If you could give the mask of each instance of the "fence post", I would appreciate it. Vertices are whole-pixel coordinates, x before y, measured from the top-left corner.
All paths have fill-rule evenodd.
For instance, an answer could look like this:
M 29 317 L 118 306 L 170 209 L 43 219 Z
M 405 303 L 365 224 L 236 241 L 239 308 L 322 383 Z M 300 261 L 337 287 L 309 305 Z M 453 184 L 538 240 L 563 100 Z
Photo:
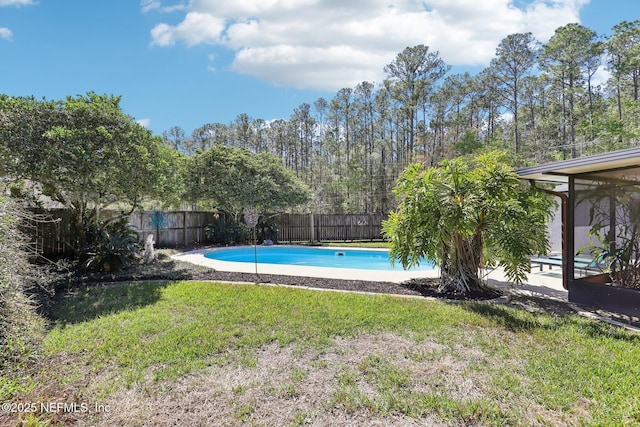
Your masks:
M 315 241 L 315 233 L 314 215 L 312 210 L 309 215 L 310 215 L 310 234 L 311 232 L 310 238 L 310 242 L 313 244 Z
M 183 247 L 186 248 L 188 247 L 187 226 L 187 211 L 183 211 Z

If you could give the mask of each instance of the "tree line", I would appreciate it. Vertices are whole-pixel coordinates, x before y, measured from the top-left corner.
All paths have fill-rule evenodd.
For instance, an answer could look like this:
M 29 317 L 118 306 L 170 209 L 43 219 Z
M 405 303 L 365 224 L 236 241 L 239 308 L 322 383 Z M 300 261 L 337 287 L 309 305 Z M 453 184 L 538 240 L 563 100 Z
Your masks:
M 363 82 L 352 88 L 341 88 L 331 100 L 323 98 L 296 107 L 288 119 L 266 120 L 241 114 L 230 124 L 207 123 L 188 134 L 176 125 L 162 134 L 164 142 L 189 156 L 217 145 L 243 148 L 256 153 L 270 152 L 312 189 L 312 209 L 318 212 L 389 212 L 397 205 L 391 190 L 401 173 L 411 162 L 421 162 L 428 166 L 437 164 L 440 160 L 491 148 L 511 151 L 530 164 L 570 158 L 637 145 L 640 137 L 640 20 L 614 25 L 611 35 L 603 36 L 580 24 L 571 24 L 558 28 L 547 43 L 539 43 L 531 33 L 513 33 L 501 41 L 489 66 L 477 74 L 449 74 L 450 68 L 435 51 L 424 45 L 406 47 L 384 70 L 386 77 L 382 83 Z

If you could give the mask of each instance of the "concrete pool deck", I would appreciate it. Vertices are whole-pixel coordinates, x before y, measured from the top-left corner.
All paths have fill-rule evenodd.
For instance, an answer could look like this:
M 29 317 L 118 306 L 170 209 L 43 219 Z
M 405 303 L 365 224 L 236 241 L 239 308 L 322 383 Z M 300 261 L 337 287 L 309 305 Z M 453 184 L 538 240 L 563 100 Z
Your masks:
M 266 274 L 323 278 L 364 281 L 401 283 L 414 278 L 439 278 L 439 270 L 389 271 L 337 268 L 318 267 L 291 265 L 282 265 L 257 263 L 257 274 Z M 535 271 L 529 274 L 526 283 L 520 286 L 509 283 L 502 270 L 496 269 L 487 274 L 488 282 L 496 287 L 507 288 L 512 292 L 521 293 L 534 296 L 548 297 L 559 300 L 567 301 L 567 292 L 562 286 L 562 277 L 559 269 L 555 270 Z M 172 255 L 174 259 L 208 267 L 220 271 L 248 273 L 256 273 L 256 265 L 252 263 L 222 261 L 207 258 L 203 255 L 213 248 L 205 248 Z M 351 249 L 349 248 L 334 248 L 338 249 Z

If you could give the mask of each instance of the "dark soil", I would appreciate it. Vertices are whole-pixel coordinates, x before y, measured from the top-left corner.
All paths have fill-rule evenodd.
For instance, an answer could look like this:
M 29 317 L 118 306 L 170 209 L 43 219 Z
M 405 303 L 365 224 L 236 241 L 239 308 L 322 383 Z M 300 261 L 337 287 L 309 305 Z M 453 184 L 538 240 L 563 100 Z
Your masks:
M 412 295 L 454 300 L 485 300 L 492 299 L 502 296 L 501 292 L 490 288 L 465 294 L 442 291 L 438 290 L 438 279 L 415 279 L 401 284 L 390 282 L 377 282 L 321 278 L 291 276 L 225 272 L 211 270 L 196 274 L 191 278 L 201 280 L 228 281 L 258 283 L 270 283 L 293 286 L 350 291 L 402 295 Z
M 435 279 L 413 279 L 400 285 L 410 290 L 418 292 L 422 296 L 446 299 L 450 300 L 473 301 L 479 301 L 495 299 L 504 296 L 502 292 L 494 288 L 486 287 L 479 289 L 474 289 L 469 292 L 463 293 L 446 290 L 443 291 L 439 289 L 439 281 Z

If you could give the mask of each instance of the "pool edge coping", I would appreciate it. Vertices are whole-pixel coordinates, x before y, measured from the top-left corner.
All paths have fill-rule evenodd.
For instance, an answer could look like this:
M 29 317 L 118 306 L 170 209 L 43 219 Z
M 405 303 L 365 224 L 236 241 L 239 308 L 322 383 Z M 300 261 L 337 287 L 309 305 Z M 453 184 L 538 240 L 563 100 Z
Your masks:
M 375 282 L 386 282 L 399 283 L 418 278 L 436 278 L 440 276 L 439 270 L 436 266 L 433 270 L 396 271 L 339 268 L 304 266 L 297 266 L 282 264 L 257 263 L 257 274 L 267 274 L 349 280 L 359 280 Z M 234 247 L 254 247 L 246 245 L 244 246 L 216 247 L 201 248 L 170 256 L 177 260 L 184 261 L 221 271 L 245 273 L 256 273 L 256 263 L 222 261 L 204 257 L 206 253 L 219 249 L 230 249 Z M 333 246 L 325 248 L 329 250 L 368 250 L 385 251 L 385 248 L 358 248 Z M 281 247 L 296 247 L 296 245 L 277 245 Z M 320 249 L 326 247 L 316 247 Z

